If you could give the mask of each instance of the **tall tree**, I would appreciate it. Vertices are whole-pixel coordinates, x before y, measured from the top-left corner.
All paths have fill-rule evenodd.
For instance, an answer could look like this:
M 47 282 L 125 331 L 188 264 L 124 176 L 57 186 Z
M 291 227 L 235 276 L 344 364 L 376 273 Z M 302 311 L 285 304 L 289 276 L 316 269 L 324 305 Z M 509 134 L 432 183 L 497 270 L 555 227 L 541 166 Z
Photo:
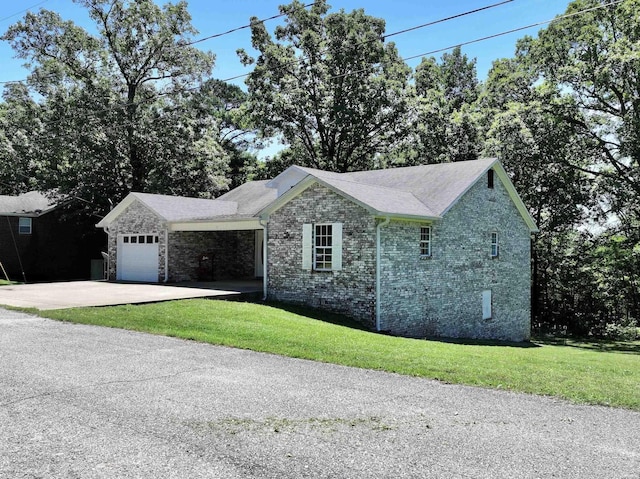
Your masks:
M 10 27 L 1 39 L 9 41 L 19 57 L 24 58 L 32 69 L 28 82 L 42 98 L 43 109 L 49 117 L 47 141 L 57 143 L 49 150 L 51 171 L 73 173 L 71 181 L 87 183 L 84 193 L 90 194 L 91 189 L 101 188 L 104 196 L 114 195 L 116 200 L 127 190 L 145 191 L 162 189 L 152 173 L 157 170 L 158 150 L 170 156 L 175 165 L 187 153 L 204 158 L 215 158 L 220 148 L 215 137 L 190 150 L 187 143 L 195 139 L 189 134 L 181 143 L 166 122 L 154 123 L 160 115 L 164 117 L 181 108 L 190 89 L 195 89 L 211 74 L 215 56 L 189 45 L 190 36 L 197 33 L 191 25 L 186 3 L 182 1 L 160 7 L 151 0 L 73 0 L 88 9 L 90 17 L 96 24 L 98 35 L 92 35 L 72 22 L 63 20 L 56 12 L 42 10 L 36 14 L 27 14 L 23 20 Z M 197 135 L 205 135 L 201 127 Z
M 470 59 L 461 51 L 460 47 L 456 47 L 452 52 L 443 54 L 439 62 L 433 57 L 425 57 L 416 68 L 414 75 L 415 87 L 410 110 L 411 120 L 407 123 L 408 135 L 404 142 L 395 150 L 391 164 L 402 165 L 422 164 L 475 159 L 479 152 L 479 140 L 477 132 L 477 114 L 475 104 L 480 89 L 474 59 Z
M 297 0 L 280 7 L 280 11 L 287 16 L 285 25 L 277 27 L 272 38 L 262 22 L 252 19 L 252 45 L 259 53 L 257 59 L 251 58 L 243 51 L 238 51 L 242 61 L 255 66 L 247 81 L 250 96 L 249 107 L 253 120 L 263 136 L 280 135 L 290 146 L 303 153 L 300 161 L 309 166 L 342 172 L 370 168 L 377 153 L 384 151 L 404 135 L 403 123 L 407 106 L 406 99 L 410 70 L 400 58 L 394 43 L 384 43 L 385 24 L 383 20 L 367 16 L 362 9 L 351 12 L 328 13 L 329 7 L 325 0 L 316 1 L 308 10 Z
M 576 133 L 597 143 L 601 156 L 600 161 L 591 168 L 592 174 L 603 179 L 603 185 L 608 187 L 614 210 L 631 206 L 636 217 L 640 217 L 640 51 L 637 46 L 640 42 L 640 0 L 625 0 L 616 4 L 597 0 L 575 0 L 568 6 L 567 13 L 573 16 L 556 20 L 540 33 L 538 39 L 526 38 L 520 42 L 519 48 L 540 80 L 563 92 L 562 96 L 548 106 L 560 121 L 570 126 Z

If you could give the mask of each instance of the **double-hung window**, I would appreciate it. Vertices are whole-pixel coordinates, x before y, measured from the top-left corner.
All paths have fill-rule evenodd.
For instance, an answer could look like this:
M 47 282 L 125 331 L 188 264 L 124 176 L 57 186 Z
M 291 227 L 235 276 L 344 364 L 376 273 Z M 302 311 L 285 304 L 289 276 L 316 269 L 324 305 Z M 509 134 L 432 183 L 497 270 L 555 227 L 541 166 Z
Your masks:
M 491 235 L 491 257 L 494 258 L 499 256 L 499 252 L 498 233 L 496 232 L 492 232 Z
M 431 257 L 431 226 L 420 227 L 420 257 Z
M 303 269 L 319 271 L 333 271 L 342 269 L 342 223 L 320 223 L 316 224 L 303 224 L 303 246 L 302 251 L 303 259 L 302 263 Z
M 18 233 L 22 235 L 28 235 L 32 234 L 32 218 L 28 217 L 21 217 L 19 218 L 18 229 Z

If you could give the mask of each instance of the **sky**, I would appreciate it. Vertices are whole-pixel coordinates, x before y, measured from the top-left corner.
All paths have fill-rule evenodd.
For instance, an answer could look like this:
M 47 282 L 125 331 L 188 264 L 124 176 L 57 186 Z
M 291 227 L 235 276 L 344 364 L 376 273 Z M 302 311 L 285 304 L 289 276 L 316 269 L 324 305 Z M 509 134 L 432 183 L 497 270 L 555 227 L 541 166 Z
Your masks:
M 570 0 L 513 0 L 502 5 L 467 16 L 410 32 L 393 36 L 389 40 L 395 42 L 402 58 L 419 57 L 406 62 L 415 69 L 424 54 L 539 22 L 549 20 L 565 12 Z M 495 0 L 327 0 L 333 13 L 342 9 L 347 12 L 361 8 L 368 14 L 386 20 L 386 33 L 389 34 L 504 1 Z M 289 2 L 285 0 L 239 0 L 227 1 L 205 0 L 189 0 L 188 4 L 194 26 L 199 32 L 193 39 L 198 39 L 247 25 L 251 16 L 263 19 L 279 14 L 278 5 Z M 66 20 L 71 20 L 90 31 L 95 28 L 84 9 L 70 0 L 23 0 L 13 1 L 1 0 L 0 5 L 0 32 L 4 33 L 10 25 L 20 20 L 27 11 L 37 12 L 40 8 L 55 11 Z M 236 53 L 237 48 L 244 48 L 251 54 L 250 30 L 245 28 L 233 33 L 199 43 L 197 47 L 217 54 L 213 77 L 224 80 L 249 73 L 250 67 L 241 66 Z M 526 35 L 535 36 L 541 26 L 461 47 L 464 54 L 476 59 L 479 79 L 484 80 L 494 60 L 514 56 L 516 41 Z M 7 42 L 0 41 L 0 85 L 4 82 L 25 79 L 29 72 L 22 67 L 23 60 L 14 58 L 15 54 Z M 279 18 L 265 23 L 270 33 L 283 19 Z M 243 87 L 243 78 L 231 81 Z M 439 59 L 444 52 L 429 54 Z

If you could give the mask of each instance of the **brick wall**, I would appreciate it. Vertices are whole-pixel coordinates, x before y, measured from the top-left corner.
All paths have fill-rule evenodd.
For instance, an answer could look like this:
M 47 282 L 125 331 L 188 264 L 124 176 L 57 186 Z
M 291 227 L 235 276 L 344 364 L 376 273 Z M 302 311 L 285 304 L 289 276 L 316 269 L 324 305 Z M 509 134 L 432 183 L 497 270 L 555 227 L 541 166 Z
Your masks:
M 373 218 L 362 208 L 319 185 L 314 185 L 271 215 L 268 228 L 268 290 L 270 299 L 306 304 L 349 315 L 372 327 L 375 323 L 375 224 Z M 339 271 L 312 271 L 302 269 L 302 231 L 304 223 L 330 223 L 341 222 L 343 226 L 343 269 Z
M 479 180 L 441 220 L 432 224 L 432 257 L 422 259 L 419 253 L 420 227 L 427 225 L 413 222 L 394 221 L 382 227 L 381 298 L 381 329 L 397 334 L 420 337 L 429 336 L 502 339 L 518 341 L 529 339 L 530 330 L 530 232 L 503 186 L 496 178 L 494 189 L 487 188 L 486 181 Z M 482 291 L 492 291 L 492 319 L 482 320 Z M 494 230 L 499 236 L 499 257 L 491 258 L 491 234 Z
M 528 339 L 530 328 L 530 233 L 503 185 L 496 180 L 494 189 L 487 188 L 486 181 L 479 180 L 442 219 L 432 224 L 432 257 L 420 257 L 420 227 L 430 225 L 425 222 L 393 220 L 381 228 L 381 329 L 399 335 L 419 337 L 428 336 L 501 339 L 519 341 Z M 268 254 L 268 287 L 270 299 L 299 303 L 347 314 L 373 328 L 375 324 L 375 229 L 378 222 L 362 208 L 319 185 L 314 185 L 272 214 L 269 223 Z M 302 268 L 302 224 L 343 222 L 343 270 L 328 272 L 309 271 Z M 482 319 L 482 292 L 488 290 L 492 293 L 492 319 Z M 491 258 L 491 232 L 498 232 L 500 249 L 498 258 Z
M 168 281 L 184 281 L 212 280 L 211 272 L 213 268 L 213 280 L 255 278 L 255 230 L 243 231 L 177 232 L 169 232 L 168 237 L 169 248 L 168 267 Z M 158 281 L 164 281 L 165 271 L 165 223 L 142 203 L 136 200 L 110 226 L 108 245 L 110 260 L 109 278 L 115 281 L 117 262 L 117 235 L 122 234 L 144 233 L 159 235 Z M 200 262 L 200 258 L 206 253 L 213 258 L 213 263 L 208 261 Z
M 111 224 L 109 231 L 108 243 L 109 265 L 109 280 L 116 280 L 117 254 L 117 238 L 119 234 L 132 234 L 136 233 L 145 234 L 156 234 L 159 238 L 158 251 L 159 249 L 158 281 L 164 281 L 165 267 L 165 254 L 166 250 L 164 230 L 165 230 L 164 222 L 142 203 L 136 200 Z

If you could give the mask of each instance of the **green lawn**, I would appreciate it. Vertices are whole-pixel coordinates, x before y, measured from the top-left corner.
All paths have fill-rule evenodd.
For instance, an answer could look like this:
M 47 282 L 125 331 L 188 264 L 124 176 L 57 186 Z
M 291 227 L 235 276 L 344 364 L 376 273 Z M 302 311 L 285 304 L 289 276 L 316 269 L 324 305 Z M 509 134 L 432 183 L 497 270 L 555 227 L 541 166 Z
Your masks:
M 447 382 L 473 385 L 561 397 L 578 403 L 599 404 L 640 410 L 640 342 L 612 343 L 588 343 L 556 341 L 515 344 L 476 342 L 454 342 L 400 338 L 368 332 L 339 316 L 306 309 L 281 306 L 274 307 L 249 303 L 203 300 L 185 300 L 144 305 L 43 311 L 36 314 L 59 320 L 121 328 L 294 357 L 436 379 Z

